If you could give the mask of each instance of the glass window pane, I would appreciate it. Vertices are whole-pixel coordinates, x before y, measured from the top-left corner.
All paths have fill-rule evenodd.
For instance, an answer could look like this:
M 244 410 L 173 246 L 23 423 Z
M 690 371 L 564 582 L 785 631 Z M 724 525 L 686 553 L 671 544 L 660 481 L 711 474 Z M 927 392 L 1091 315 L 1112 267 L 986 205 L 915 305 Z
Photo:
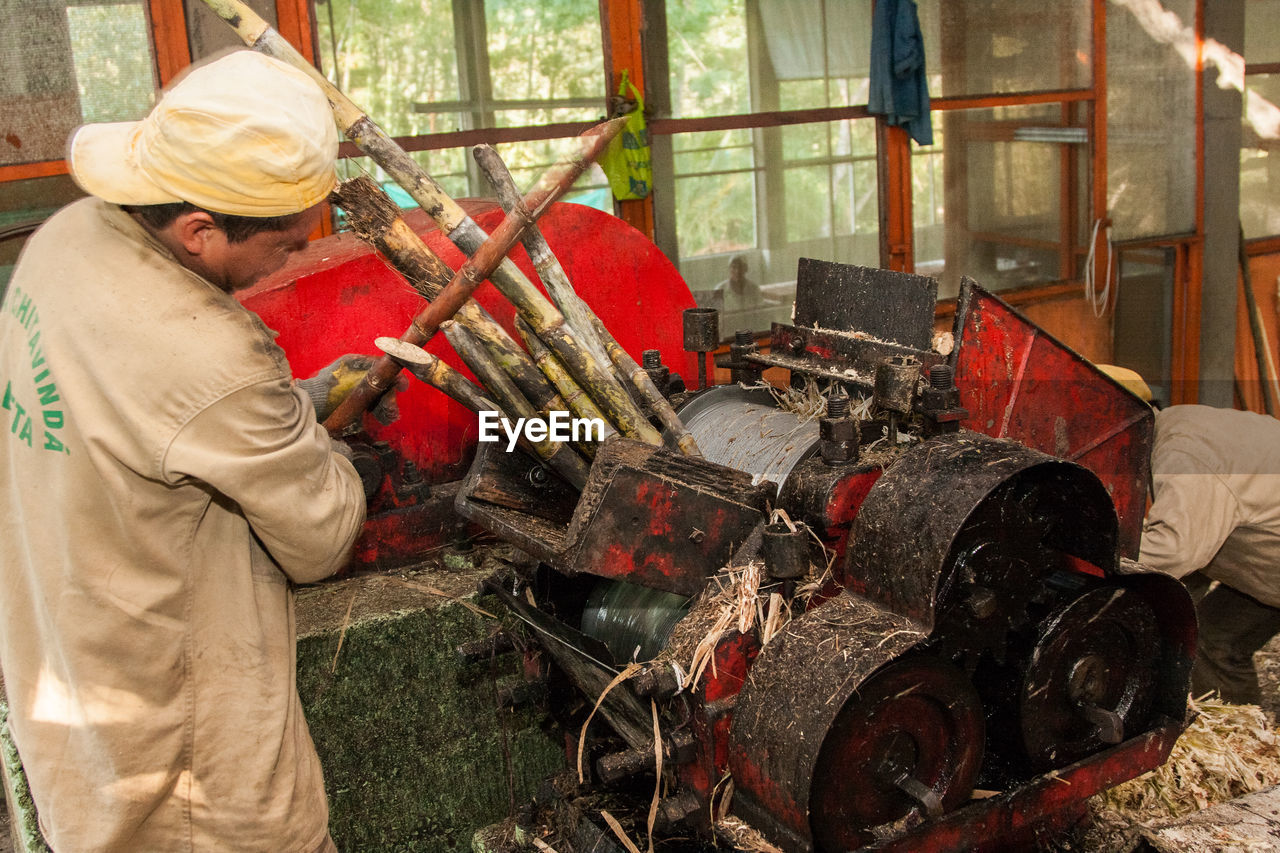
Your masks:
M 754 163 L 751 131 L 744 129 L 725 131 L 715 131 L 679 134 L 673 138 L 677 173 L 683 175 L 705 172 L 750 169 Z
M 592 105 L 566 106 L 549 106 L 533 109 L 502 109 L 495 111 L 491 126 L 496 127 L 523 127 L 570 122 L 594 122 L 604 118 L 604 98 L 597 98 Z
M 831 171 L 828 167 L 818 166 L 806 168 L 788 168 L 784 174 L 786 225 L 786 237 L 788 242 L 797 242 L 817 237 L 829 237 L 832 233 L 832 216 L 829 201 L 831 197 Z
M 757 62 L 765 67 L 759 82 L 764 92 L 759 100 L 766 102 L 776 99 L 779 110 L 847 106 L 866 103 L 868 98 L 872 3 L 868 0 L 759 0 L 759 24 L 767 54 Z M 776 96 L 768 91 L 774 84 L 777 88 Z
M 862 161 L 854 164 L 851 171 L 852 184 L 848 188 L 848 201 L 853 205 L 853 233 L 874 235 L 878 237 L 879 225 L 877 165 L 874 161 Z
M 778 108 L 782 110 L 803 109 L 828 105 L 827 81 L 820 79 L 808 79 L 806 80 L 784 80 L 778 82 Z
M 871 266 L 879 266 L 879 211 L 874 119 L 863 119 L 756 130 L 757 141 L 738 150 L 766 158 L 750 170 L 696 174 L 690 169 L 716 161 L 723 134 L 681 134 L 674 137 L 677 168 L 677 221 L 679 269 L 701 305 L 722 309 L 721 331 L 726 338 L 741 328 L 764 333 L 772 322 L 789 322 L 799 258 L 810 257 Z M 725 225 L 707 222 L 710 217 L 732 216 L 737 209 L 754 217 L 753 227 L 734 232 L 736 245 L 724 239 Z M 743 143 L 752 139 L 749 131 L 736 131 Z
M 1108 80 L 1107 121 L 1108 208 L 1113 222 L 1113 239 L 1122 240 L 1191 232 L 1195 226 L 1196 138 L 1195 70 L 1175 44 L 1167 44 L 1167 35 L 1155 40 L 1145 29 L 1153 24 L 1111 3 L 1107 20 Z M 1179 22 L 1187 39 L 1192 39 L 1196 0 L 1164 0 L 1164 14 Z
M 147 18 L 140 4 L 112 6 L 70 6 L 67 11 L 73 57 L 84 122 L 132 121 L 138 119 L 151 108 L 155 86 L 149 43 Z
M 63 159 L 68 135 L 79 124 L 90 121 L 141 119 L 151 106 L 156 85 L 144 0 L 106 4 L 69 4 L 63 0 L 0 0 L 0 19 L 10 23 L 21 20 L 24 26 L 0 26 L 0 165 Z
M 937 85 L 931 81 L 930 91 L 934 97 L 1026 92 L 1081 88 L 1091 86 L 1091 3 L 1031 3 L 1021 0 L 918 0 L 918 12 L 926 49 L 926 66 Z
M 830 156 L 829 127 L 822 123 L 811 123 L 780 128 L 782 141 L 783 157 L 789 161 L 802 159 L 823 158 Z
M 1044 134 L 1064 132 L 1061 106 L 1055 104 L 985 110 L 948 111 L 935 118 L 935 127 L 943 130 L 934 145 L 913 150 L 913 210 L 916 271 L 939 278 L 939 298 L 955 297 L 961 275 L 969 275 L 991 291 L 1051 282 L 1072 275 L 1072 269 L 1063 269 L 1063 257 L 1076 252 L 1075 213 L 1063 220 L 1062 186 L 1088 163 L 1082 128 L 1066 129 L 1067 136 L 1055 139 Z
M 747 32 L 744 0 L 666 0 L 671 110 L 674 117 L 697 117 L 746 113 L 752 108 L 749 87 L 751 72 L 747 49 Z
M 1116 256 L 1117 291 L 1114 319 L 1114 362 L 1137 371 L 1148 383 L 1156 401 L 1166 405 L 1170 402 L 1171 348 L 1169 331 L 1172 327 L 1172 295 L 1175 289 L 1176 252 L 1173 248 L 1120 249 Z
M 1246 106 L 1242 137 L 1240 176 L 1240 197 L 1241 219 L 1246 238 L 1280 235 L 1280 75 L 1248 75 L 1246 79 Z
M 455 31 L 451 0 L 414 0 L 389 4 L 380 0 L 331 0 L 316 5 L 321 66 L 325 74 L 391 136 L 397 136 L 456 130 L 469 125 L 450 115 L 437 113 L 430 105 L 462 100 L 455 43 Z M 417 111 L 417 104 L 427 105 L 431 111 Z
M 677 178 L 675 184 L 679 224 L 681 257 L 734 251 L 754 247 L 755 241 L 754 175 L 748 171 L 700 177 Z
M 1245 97 L 1241 155 L 1240 194 L 1241 222 L 1247 239 L 1280 235 L 1280 74 L 1252 74 L 1245 77 Z M 1248 0 L 1245 4 L 1245 62 L 1250 65 L 1280 63 L 1280 0 Z
M 459 3 L 452 0 L 322 0 L 316 5 L 322 69 L 391 136 L 408 136 L 497 127 L 521 127 L 600 120 L 606 110 L 599 4 L 593 0 L 487 0 L 483 3 Z M 469 163 L 469 152 L 458 149 L 417 153 L 413 156 L 454 196 L 489 196 L 493 192 Z M 510 168 L 520 177 L 540 175 L 566 148 L 563 139 L 503 146 Z M 593 178 L 584 178 L 573 191 L 576 198 L 601 206 L 602 171 Z M 398 201 L 407 206 L 413 202 L 393 187 Z
M 591 0 L 566 0 L 531 2 L 527 0 L 485 0 L 489 74 L 494 97 L 499 100 L 545 100 L 593 96 L 598 100 L 594 107 L 578 108 L 576 118 L 591 119 L 600 115 L 604 105 L 601 89 L 604 69 L 598 3 Z

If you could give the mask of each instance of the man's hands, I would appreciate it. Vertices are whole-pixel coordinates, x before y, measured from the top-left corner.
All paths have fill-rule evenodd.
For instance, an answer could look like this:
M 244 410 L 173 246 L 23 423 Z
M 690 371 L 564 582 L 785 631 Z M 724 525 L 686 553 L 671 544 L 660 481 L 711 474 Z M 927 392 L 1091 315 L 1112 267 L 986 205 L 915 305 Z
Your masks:
M 318 421 L 323 422 L 352 391 L 372 366 L 375 359 L 370 355 L 346 354 L 323 368 L 314 376 L 307 379 L 296 380 L 296 384 L 304 390 L 312 400 Z M 371 412 L 382 425 L 390 424 L 400 417 L 395 393 L 406 389 L 407 382 L 403 374 L 394 386 L 385 393 Z

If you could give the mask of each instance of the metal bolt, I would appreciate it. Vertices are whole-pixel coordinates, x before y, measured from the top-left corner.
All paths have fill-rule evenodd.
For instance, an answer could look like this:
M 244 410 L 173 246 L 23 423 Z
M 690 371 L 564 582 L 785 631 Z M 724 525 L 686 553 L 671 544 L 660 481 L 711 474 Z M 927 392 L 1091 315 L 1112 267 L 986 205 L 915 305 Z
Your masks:
M 735 343 L 739 345 L 748 345 L 755 342 L 754 334 L 751 330 L 748 329 L 744 330 L 735 330 Z
M 931 366 L 929 370 L 929 384 L 932 389 L 941 390 L 949 390 L 953 383 L 953 370 L 951 366 L 945 363 Z
M 836 419 L 848 417 L 850 405 L 849 397 L 842 395 L 828 395 L 826 398 L 826 413 L 828 418 Z
M 660 351 L 655 349 L 648 349 L 643 351 L 642 356 L 642 366 L 646 369 L 654 369 L 662 367 L 662 363 Z

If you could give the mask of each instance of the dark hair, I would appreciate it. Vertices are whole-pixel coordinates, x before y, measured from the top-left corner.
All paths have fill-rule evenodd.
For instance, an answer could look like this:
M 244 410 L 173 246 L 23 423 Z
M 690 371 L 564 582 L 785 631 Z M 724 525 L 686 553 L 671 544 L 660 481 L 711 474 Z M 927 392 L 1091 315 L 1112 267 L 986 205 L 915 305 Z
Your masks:
M 183 214 L 194 212 L 203 212 L 208 214 L 219 229 L 223 231 L 230 243 L 240 243 L 259 233 L 285 230 L 291 223 L 292 215 L 265 217 L 253 217 L 225 214 L 207 210 L 187 202 L 177 202 L 164 204 L 124 206 L 125 211 L 138 215 L 149 227 L 162 230 Z

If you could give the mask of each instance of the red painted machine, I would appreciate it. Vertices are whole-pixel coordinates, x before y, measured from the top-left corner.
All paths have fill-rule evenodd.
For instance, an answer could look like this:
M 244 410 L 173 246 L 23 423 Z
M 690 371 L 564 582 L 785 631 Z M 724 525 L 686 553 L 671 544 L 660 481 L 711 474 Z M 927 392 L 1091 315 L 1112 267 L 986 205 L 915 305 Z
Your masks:
M 1134 565 L 1145 499 L 1152 417 L 1146 405 L 972 282 L 965 282 L 950 351 L 935 349 L 931 335 L 936 284 L 929 278 L 802 260 L 793 324 L 774 324 L 767 352 L 743 336 L 726 361 L 738 384 L 689 392 L 666 372 L 697 373 L 693 353 L 709 350 L 705 321 L 675 270 L 642 236 L 608 216 L 572 205 L 558 205 L 539 224 L 580 292 L 628 351 L 657 350 L 645 365 L 665 385 L 703 457 L 615 438 L 599 447 L 580 493 L 528 455 L 474 442 L 475 416 L 422 385 L 401 394 L 402 420 L 354 439 L 372 503 L 356 569 L 405 564 L 465 521 L 496 534 L 530 557 L 487 585 L 539 638 L 554 681 L 570 686 L 555 712 L 601 705 L 582 748 L 589 787 L 624 789 L 655 774 L 655 714 L 667 787 L 659 827 L 667 837 L 707 837 L 725 813 L 740 818 L 788 853 L 855 850 L 954 851 L 1020 849 L 1078 815 L 1089 795 L 1161 764 L 1182 729 L 1195 629 L 1193 608 L 1181 584 Z M 341 238 L 316 243 L 309 256 L 245 298 L 276 329 L 298 375 L 308 375 L 344 352 L 372 352 L 372 338 L 403 328 L 418 298 L 368 250 Z M 763 579 L 749 592 L 791 608 L 765 643 L 759 620 L 710 629 L 720 586 L 753 570 Z M 785 368 L 796 397 L 826 395 L 825 412 L 803 415 L 757 382 L 764 368 Z M 482 291 L 480 301 L 507 325 L 512 311 Z M 461 261 L 442 236 L 424 237 L 446 260 Z M 695 645 L 707 663 L 695 681 L 688 653 Z M 500 212 L 474 208 L 480 225 L 491 225 Z M 610 683 L 632 661 L 642 664 L 628 680 Z M 574 736 L 584 719 L 565 716 Z

